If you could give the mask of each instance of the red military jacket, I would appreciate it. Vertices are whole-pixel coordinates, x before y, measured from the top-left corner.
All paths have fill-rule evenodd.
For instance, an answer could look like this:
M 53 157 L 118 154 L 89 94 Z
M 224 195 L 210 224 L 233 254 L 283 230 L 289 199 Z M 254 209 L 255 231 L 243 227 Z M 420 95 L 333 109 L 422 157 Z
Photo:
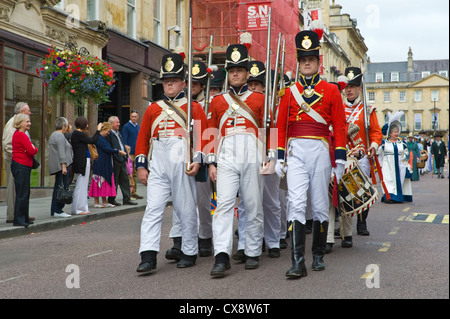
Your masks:
M 264 112 L 264 94 L 248 90 L 247 84 L 237 93 L 234 92 L 233 88 L 229 88 L 231 92 L 236 94 L 249 108 L 252 112 L 254 116 L 252 120 L 241 115 L 231 116 L 223 118 L 230 106 L 229 102 L 227 102 L 227 96 L 228 92 L 214 96 L 209 107 L 208 118 L 208 135 L 210 136 L 208 149 L 206 151 L 208 155 L 207 163 L 216 163 L 216 153 L 220 142 L 222 138 L 231 135 L 241 133 L 246 133 L 255 134 L 256 138 L 261 138 L 259 131 L 263 124 Z
M 137 138 L 135 154 L 136 154 L 136 168 L 141 167 L 147 168 L 147 156 L 150 150 L 150 145 L 153 138 L 164 137 L 186 137 L 186 126 L 182 127 L 174 118 L 169 117 L 161 118 L 163 110 L 159 104 L 163 102 L 162 100 L 157 102 L 153 102 L 147 109 L 143 117 L 139 133 Z M 193 135 L 193 147 L 194 157 L 193 162 L 201 162 L 205 159 L 203 151 L 208 141 L 202 138 L 203 133 L 207 128 L 207 121 L 206 116 L 201 106 L 198 102 L 193 101 L 192 103 Z M 184 92 L 181 92 L 171 103 L 177 105 L 187 115 L 187 99 L 184 96 Z M 183 117 L 187 120 L 187 116 Z
M 370 145 L 367 145 L 366 130 L 365 131 L 364 115 L 363 104 L 364 103 L 360 102 L 355 105 L 352 105 L 348 102 L 344 104 L 345 108 L 346 120 L 346 131 L 348 132 L 351 122 L 359 127 L 359 131 L 355 134 L 348 133 L 347 140 L 350 150 L 358 145 L 365 154 L 369 146 L 374 146 L 376 150 L 381 144 L 382 142 L 382 134 L 375 111 L 375 107 L 371 106 L 368 111 L 370 124 L 369 131 L 369 141 Z
M 326 139 L 330 143 L 328 135 L 324 133 L 318 134 L 316 128 L 320 126 L 320 130 L 324 131 L 332 124 L 334 135 L 334 153 L 335 159 L 339 159 L 346 160 L 346 131 L 344 110 L 342 106 L 342 98 L 337 86 L 322 80 L 316 75 L 318 79 L 314 85 L 315 92 L 313 96 L 305 99 L 306 104 L 317 112 L 325 121 L 327 125 L 319 123 L 308 114 L 308 108 L 302 109 L 295 99 L 292 92 L 292 87 L 286 88 L 286 91 L 280 102 L 277 121 L 278 135 L 278 159 L 285 159 L 285 150 L 289 139 L 294 138 Z M 295 85 L 300 93 L 305 96 L 303 86 L 299 80 Z

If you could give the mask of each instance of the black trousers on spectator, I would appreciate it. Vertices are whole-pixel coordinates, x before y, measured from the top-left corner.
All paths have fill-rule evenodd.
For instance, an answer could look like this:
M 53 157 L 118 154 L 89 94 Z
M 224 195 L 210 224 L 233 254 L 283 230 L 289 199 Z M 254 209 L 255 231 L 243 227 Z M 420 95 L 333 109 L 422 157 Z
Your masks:
M 29 208 L 30 186 L 31 167 L 26 166 L 18 163 L 13 160 L 11 164 L 11 171 L 14 177 L 16 194 L 15 200 L 14 217 L 14 224 L 20 224 L 29 223 Z

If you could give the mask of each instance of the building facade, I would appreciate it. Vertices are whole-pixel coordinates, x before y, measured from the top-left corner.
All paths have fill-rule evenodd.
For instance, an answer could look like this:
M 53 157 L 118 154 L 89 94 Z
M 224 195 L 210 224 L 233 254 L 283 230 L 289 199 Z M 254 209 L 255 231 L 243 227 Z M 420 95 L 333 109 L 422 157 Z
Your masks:
M 54 129 L 54 120 L 60 116 L 64 116 L 72 123 L 77 116 L 84 115 L 89 119 L 91 130 L 95 129 L 97 123 L 106 119 L 111 115 L 118 115 L 123 124 L 128 121 L 130 110 L 138 110 L 142 116 L 150 101 L 161 97 L 162 89 L 159 78 L 161 57 L 178 45 L 187 46 L 189 0 L 28 0 L 24 1 L 10 0 L 0 0 L 0 101 L 3 106 L 0 110 L 0 123 L 2 128 L 13 115 L 13 110 L 16 103 L 22 101 L 27 102 L 32 110 L 31 140 L 39 149 L 38 158 L 41 163 L 40 169 L 32 171 L 32 196 L 48 195 L 54 180 L 48 173 L 48 140 Z M 69 47 L 83 48 L 92 55 L 100 57 L 114 68 L 114 75 L 117 80 L 115 89 L 110 96 L 110 102 L 99 105 L 89 103 L 83 107 L 76 107 L 64 99 L 48 97 L 41 80 L 37 75 L 36 70 L 52 45 L 59 50 Z M 0 154 L 0 202 L 4 199 L 6 180 L 2 151 Z
M 407 54 L 407 60 L 400 62 L 369 63 L 366 75 L 368 102 L 376 106 L 378 110 L 377 114 L 380 126 L 387 122 L 387 112 L 394 113 L 398 111 L 403 111 L 404 115 L 401 120 L 403 128 L 402 137 L 412 133 L 417 136 L 420 132 L 424 132 L 429 136 L 439 133 L 447 139 L 449 127 L 449 60 L 413 60 L 413 54 L 411 48 Z

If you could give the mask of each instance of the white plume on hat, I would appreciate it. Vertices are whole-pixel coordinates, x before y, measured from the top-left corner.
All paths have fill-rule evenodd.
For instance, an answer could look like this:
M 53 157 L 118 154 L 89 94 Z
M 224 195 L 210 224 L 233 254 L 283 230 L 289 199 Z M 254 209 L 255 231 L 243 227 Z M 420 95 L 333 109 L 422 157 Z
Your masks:
M 387 113 L 388 119 L 388 136 L 391 130 L 391 126 L 393 127 L 397 127 L 399 130 L 400 133 L 402 130 L 402 126 L 400 120 L 404 113 L 403 111 L 397 111 L 393 116 L 392 113 L 388 111 Z
M 310 25 L 310 29 L 318 34 L 319 40 L 321 40 L 324 32 L 324 25 L 322 21 L 318 20 L 313 20 Z

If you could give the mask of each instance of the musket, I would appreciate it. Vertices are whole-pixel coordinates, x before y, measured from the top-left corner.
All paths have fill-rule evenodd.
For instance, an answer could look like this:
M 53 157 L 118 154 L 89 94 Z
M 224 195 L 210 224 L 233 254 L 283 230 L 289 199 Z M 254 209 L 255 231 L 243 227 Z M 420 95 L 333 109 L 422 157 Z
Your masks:
M 192 47 L 192 16 L 189 19 L 189 37 L 188 56 L 189 54 L 188 61 L 188 87 L 187 110 L 187 117 L 186 140 L 187 146 L 186 152 L 187 156 L 186 169 L 188 172 L 191 161 L 192 157 L 191 150 L 191 138 L 193 130 L 192 125 L 192 65 L 193 61 L 192 52 L 193 54 Z
M 263 121 L 262 125 L 264 125 L 265 131 L 263 135 L 264 152 L 262 164 L 264 168 L 266 163 L 268 135 L 270 130 L 271 115 L 269 109 L 270 93 L 271 81 L 270 72 L 271 68 L 270 57 L 271 49 L 270 51 L 271 35 L 271 24 L 272 20 L 271 18 L 272 12 L 272 8 L 269 8 L 268 24 L 267 35 L 266 60 L 266 73 L 265 86 L 266 90 L 265 94 L 264 107 Z
M 274 121 L 275 119 L 275 112 L 277 97 L 277 88 L 279 83 L 278 79 L 279 71 L 280 56 L 281 46 L 282 35 L 280 32 L 279 35 L 277 45 L 277 51 L 275 65 L 274 73 L 274 77 L 272 85 L 271 107 L 271 113 L 273 117 Z M 266 78 L 268 75 L 266 70 L 266 72 Z M 266 69 L 267 71 L 267 66 Z
M 225 67 L 226 72 L 225 77 L 225 78 L 222 91 L 225 92 L 228 90 L 228 72 Z M 227 47 L 231 46 L 230 45 L 230 44 L 229 42 Z
M 207 116 L 210 102 L 210 94 L 211 76 L 211 72 L 210 74 L 212 62 L 213 48 L 213 35 L 211 35 L 210 38 L 209 50 L 208 61 L 208 76 L 206 88 L 205 101 L 204 110 L 206 114 Z
M 361 84 L 363 99 L 364 126 L 366 138 L 367 148 L 368 150 L 370 146 L 369 132 L 370 130 L 370 115 L 367 110 L 368 104 L 367 106 L 366 90 L 364 76 L 364 72 L 362 72 L 363 68 L 363 63 L 361 58 Z M 373 154 L 373 160 L 369 159 L 369 161 L 371 168 L 372 181 L 376 184 L 376 179 L 374 171 L 374 160 L 377 167 L 377 171 L 387 200 L 391 200 L 389 193 L 385 184 L 380 164 L 378 158 L 377 154 Z

